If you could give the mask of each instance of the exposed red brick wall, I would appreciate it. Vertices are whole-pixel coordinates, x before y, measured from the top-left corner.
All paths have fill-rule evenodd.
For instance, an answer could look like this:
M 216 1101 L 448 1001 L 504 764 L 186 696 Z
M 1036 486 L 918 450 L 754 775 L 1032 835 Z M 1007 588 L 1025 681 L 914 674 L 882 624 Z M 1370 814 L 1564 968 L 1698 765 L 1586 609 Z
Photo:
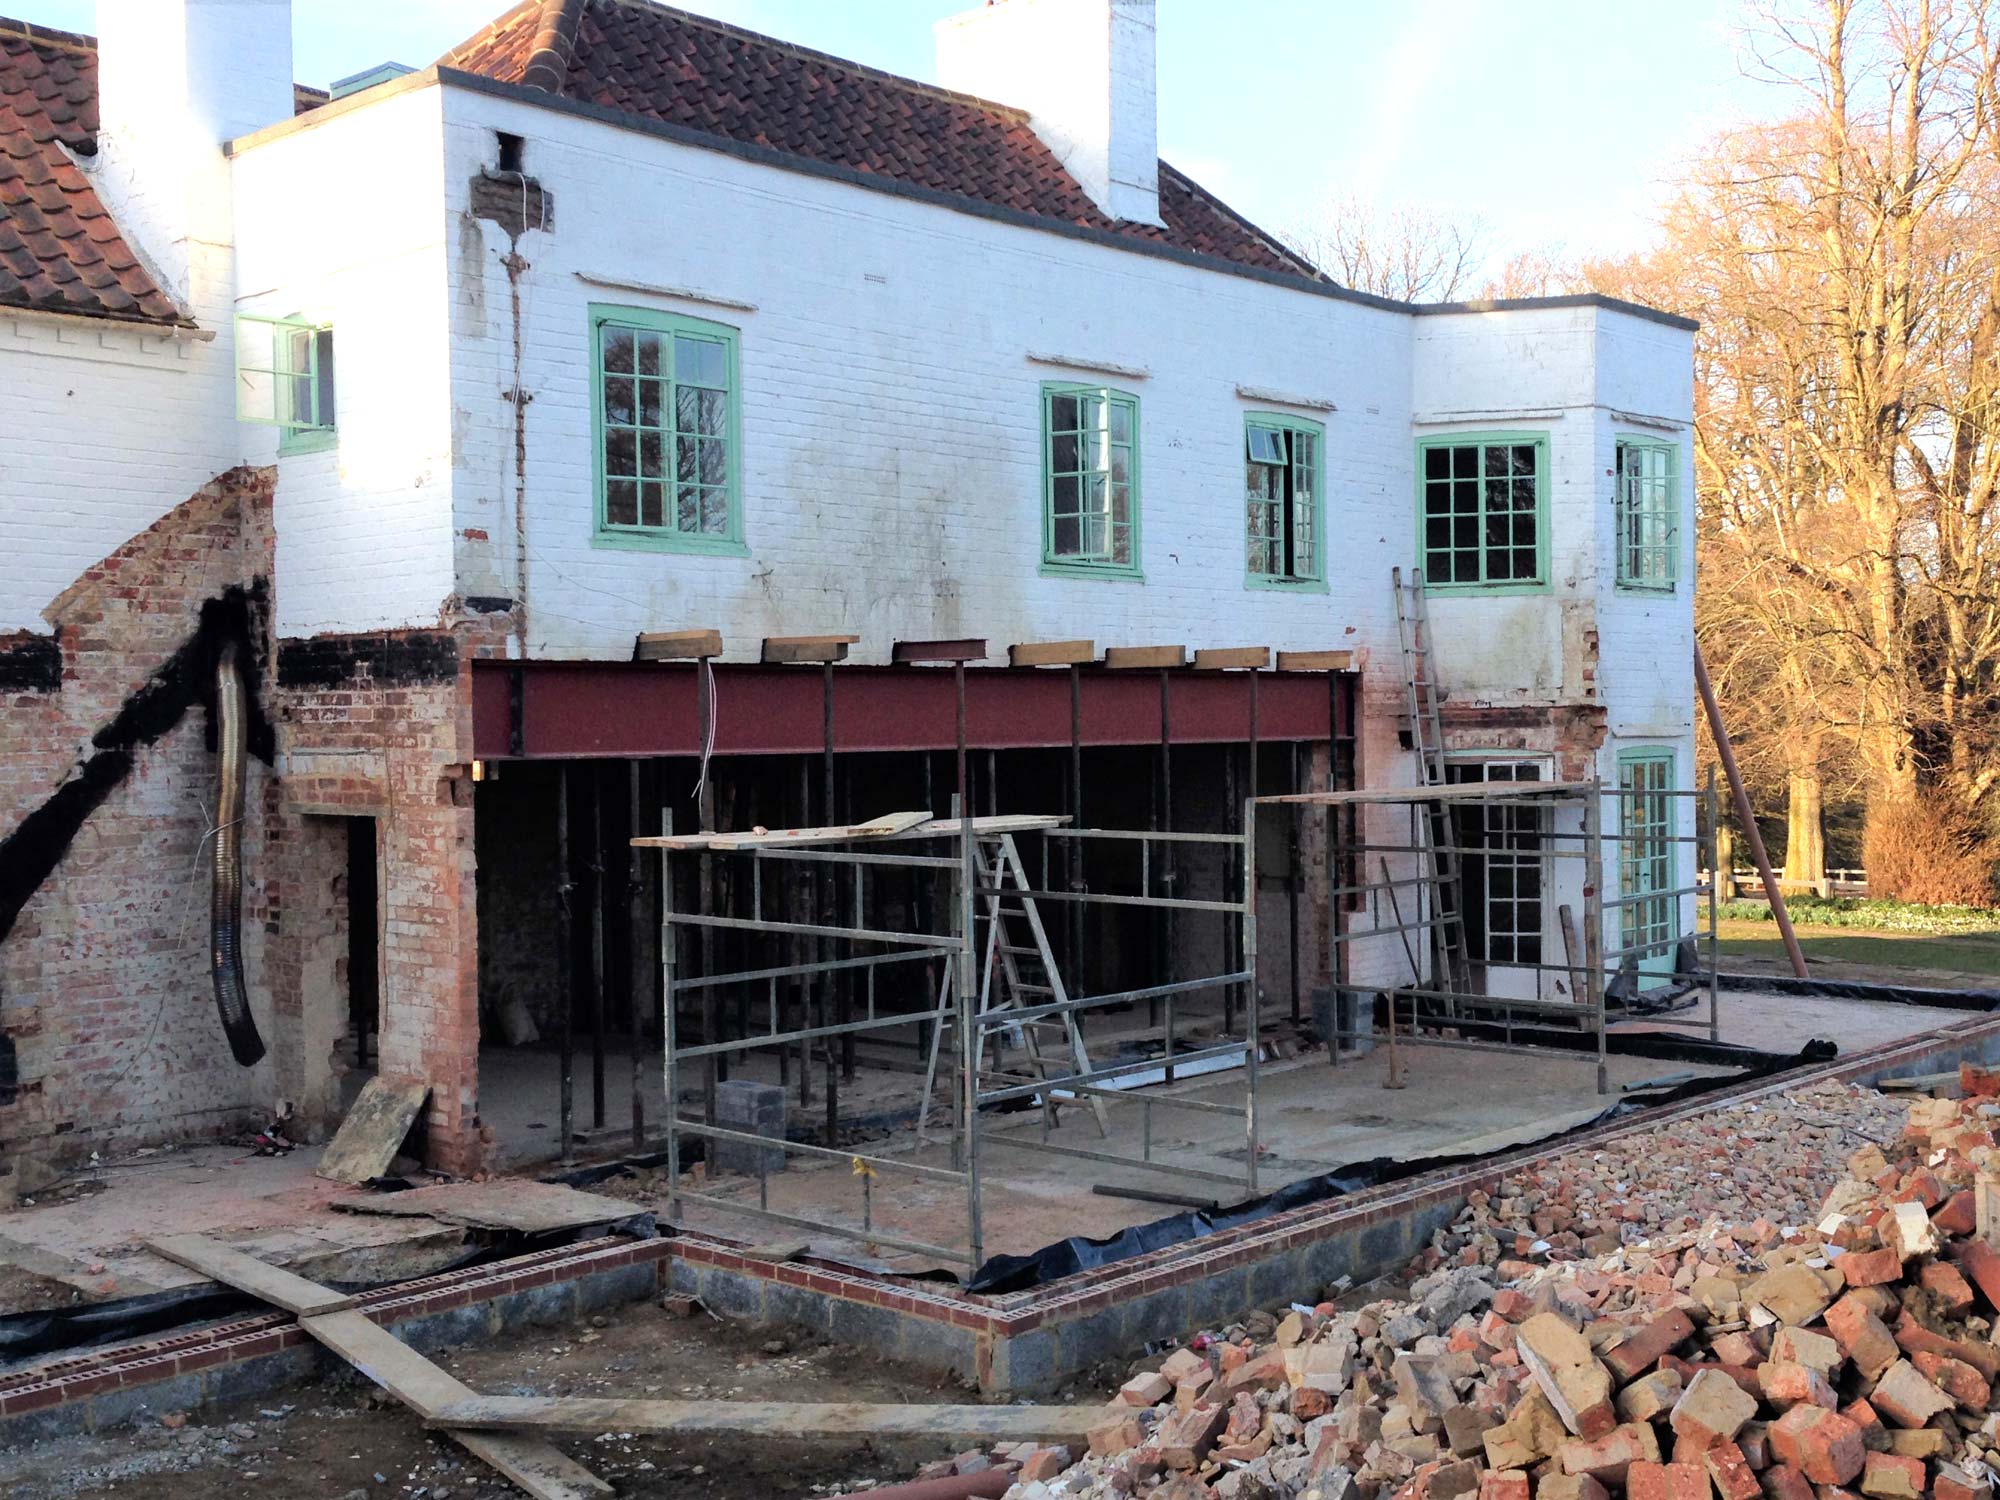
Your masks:
M 376 818 L 380 857 L 381 1009 L 378 1064 L 383 1077 L 427 1080 L 433 1091 L 425 1125 L 430 1164 L 466 1174 L 484 1165 L 477 1113 L 479 1019 L 473 812 L 467 748 L 471 743 L 469 653 L 456 631 L 283 641 L 280 653 L 311 661 L 316 681 L 287 685 L 281 669 L 277 709 L 285 753 L 280 815 L 307 820 L 364 814 Z M 326 864 L 307 828 L 285 863 L 286 930 L 297 929 L 302 951 L 325 937 Z M 307 1024 L 311 1064 L 324 1036 Z M 301 972 L 302 989 L 311 994 L 310 974 Z
M 209 822 L 216 770 L 199 707 L 134 756 L 132 771 L 88 819 L 0 947 L 0 1033 L 13 1047 L 19 1088 L 0 1108 L 0 1157 L 53 1165 L 97 1151 L 231 1134 L 266 1118 L 279 1099 L 294 1102 L 311 1125 L 330 1129 L 340 1100 L 334 1057 L 346 1027 L 346 815 L 374 815 L 381 838 L 382 1072 L 433 1084 L 426 1140 L 432 1164 L 467 1173 L 483 1163 L 477 1115 L 477 960 L 471 791 L 460 747 L 470 745 L 469 655 L 504 638 L 505 620 L 452 620 L 441 630 L 282 643 L 267 638 L 269 610 L 255 611 L 258 693 L 278 735 L 276 770 L 252 765 L 246 802 L 244 917 L 246 982 L 268 1056 L 249 1070 L 231 1060 L 216 1016 L 208 972 Z M 225 473 L 88 571 L 47 612 L 62 653 L 58 691 L 6 687 L 6 753 L 0 756 L 0 837 L 72 775 L 97 732 L 197 628 L 202 604 L 234 587 L 263 594 L 273 558 L 271 470 Z M 339 664 L 310 682 L 288 687 L 276 667 L 301 649 Z
M 0 1029 L 14 1045 L 21 1088 L 12 1103 L 0 1107 L 0 1149 L 32 1157 L 63 1158 L 111 1145 L 210 1136 L 237 1128 L 270 1106 L 276 1076 L 271 1062 L 246 1071 L 231 1059 L 216 1016 L 208 972 L 207 844 L 216 773 L 198 707 L 156 743 L 137 750 L 133 770 L 85 824 L 0 947 Z M 239 469 L 222 475 L 89 570 L 45 611 L 62 649 L 60 690 L 9 695 L 5 754 L 0 756 L 0 832 L 11 831 L 67 778 L 123 704 L 198 629 L 201 606 L 233 586 L 253 590 L 268 576 L 271 550 L 271 472 Z M 260 840 L 246 842 L 246 931 L 262 918 L 258 894 L 267 859 Z M 253 1006 L 270 1042 L 271 1005 L 253 978 Z M 249 786 L 254 798 L 269 777 L 254 765 Z

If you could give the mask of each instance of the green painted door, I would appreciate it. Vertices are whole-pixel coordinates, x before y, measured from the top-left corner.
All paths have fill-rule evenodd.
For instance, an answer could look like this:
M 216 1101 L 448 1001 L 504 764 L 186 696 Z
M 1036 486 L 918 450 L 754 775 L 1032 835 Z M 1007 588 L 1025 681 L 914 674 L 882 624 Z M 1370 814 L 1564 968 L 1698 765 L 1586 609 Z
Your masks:
M 1618 761 L 1620 824 L 1620 945 L 1625 960 L 1636 958 L 1642 988 L 1670 982 L 1674 973 L 1678 898 L 1670 894 L 1676 887 L 1672 789 L 1675 757 L 1671 748 L 1623 750 Z

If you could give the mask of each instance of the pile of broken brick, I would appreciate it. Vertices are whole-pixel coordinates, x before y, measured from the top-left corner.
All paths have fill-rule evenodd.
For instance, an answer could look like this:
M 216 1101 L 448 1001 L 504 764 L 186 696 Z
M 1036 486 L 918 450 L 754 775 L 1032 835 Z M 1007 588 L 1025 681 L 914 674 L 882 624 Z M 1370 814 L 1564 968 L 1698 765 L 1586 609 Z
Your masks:
M 1706 1500 L 1711 1487 L 1719 1500 L 1992 1500 L 1992 1463 L 2000 1466 L 2000 1414 L 1994 1411 L 2000 1348 L 1991 1338 L 2000 1285 L 2000 1075 L 1965 1069 L 1962 1099 L 1917 1099 L 1900 1134 L 1855 1152 L 1812 1227 L 1707 1222 L 1696 1229 L 1539 1265 L 1511 1257 L 1487 1266 L 1475 1247 L 1412 1283 L 1409 1298 L 1344 1309 L 1326 1302 L 1195 1340 L 1125 1383 L 1080 1458 L 1056 1449 L 1023 1450 L 1009 1500 L 1460 1500 Z
M 1652 1237 L 1693 1230 L 1709 1219 L 1777 1224 L 1810 1222 L 1858 1142 L 1890 1142 L 1902 1127 L 1903 1102 L 1879 1091 L 1830 1081 L 1724 1106 L 1543 1158 L 1507 1176 L 1494 1195 L 1475 1194 L 1452 1224 L 1436 1233 L 1419 1271 L 1448 1263 L 1497 1266 L 1501 1281 L 1517 1279 L 1523 1268 L 1502 1262 L 1564 1260 L 1611 1253 L 1636 1234 Z

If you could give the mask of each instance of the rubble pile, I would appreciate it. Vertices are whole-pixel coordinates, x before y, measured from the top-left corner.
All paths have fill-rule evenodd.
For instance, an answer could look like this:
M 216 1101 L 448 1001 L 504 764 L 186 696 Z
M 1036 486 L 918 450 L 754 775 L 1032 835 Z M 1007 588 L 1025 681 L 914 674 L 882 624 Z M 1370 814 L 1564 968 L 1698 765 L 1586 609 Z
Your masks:
M 1802 1227 L 1763 1217 L 1655 1231 L 1592 1175 L 1559 1183 L 1556 1163 L 1472 1206 L 1430 1256 L 1452 1258 L 1412 1282 L 1407 1298 L 1344 1309 L 1326 1301 L 1197 1338 L 1127 1381 L 1080 1455 L 1049 1448 L 1001 1452 L 993 1460 L 1019 1466 L 1008 1500 L 1611 1500 L 1903 1500 L 1992 1500 L 1993 1465 L 2000 1465 L 2000 1348 L 1991 1337 L 2000 1299 L 2000 1074 L 1965 1069 L 1962 1100 L 1916 1099 L 1902 1125 L 1847 1155 L 1845 1172 Z M 1706 1188 L 1690 1180 L 1663 1221 L 1678 1226 L 1709 1201 Z
M 1809 1223 L 1858 1141 L 1889 1142 L 1902 1126 L 1902 1105 L 1878 1091 L 1828 1082 L 1772 1099 L 1739 1103 L 1587 1149 L 1563 1153 L 1511 1177 L 1491 1200 L 1475 1194 L 1456 1222 L 1433 1238 L 1434 1254 L 1420 1270 L 1446 1262 L 1476 1263 L 1463 1252 L 1471 1246 L 1480 1264 L 1605 1254 L 1617 1250 L 1634 1228 L 1649 1236 L 1692 1231 L 1707 1219 Z

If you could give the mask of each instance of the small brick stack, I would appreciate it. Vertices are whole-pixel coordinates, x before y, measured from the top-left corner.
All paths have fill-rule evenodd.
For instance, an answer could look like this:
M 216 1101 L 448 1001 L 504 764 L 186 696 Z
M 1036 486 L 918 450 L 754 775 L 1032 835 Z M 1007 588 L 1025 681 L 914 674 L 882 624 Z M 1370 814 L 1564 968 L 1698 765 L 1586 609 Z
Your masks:
M 2000 1453 L 2000 1350 L 1991 1337 L 2000 1290 L 2000 1074 L 1963 1070 L 1963 1100 L 1916 1100 L 1900 1133 L 1854 1153 L 1810 1229 L 1712 1221 L 1585 1259 L 1443 1266 L 1412 1283 L 1409 1298 L 1342 1310 L 1327 1302 L 1197 1339 L 1125 1384 L 1079 1462 L 1058 1473 L 1021 1474 L 1009 1500 L 1204 1500 L 1612 1500 L 1937 1500 L 1989 1500 Z M 1982 1173 L 1997 1185 L 1985 1217 Z

